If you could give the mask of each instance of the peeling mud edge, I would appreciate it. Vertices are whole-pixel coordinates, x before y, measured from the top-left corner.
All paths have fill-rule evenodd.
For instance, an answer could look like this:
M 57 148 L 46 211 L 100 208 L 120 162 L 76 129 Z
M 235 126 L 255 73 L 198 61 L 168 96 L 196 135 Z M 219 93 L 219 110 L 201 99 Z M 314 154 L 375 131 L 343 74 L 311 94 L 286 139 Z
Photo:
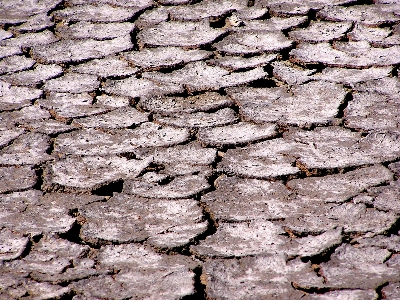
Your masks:
M 199 266 L 193 269 L 194 275 L 195 273 L 194 280 L 194 285 L 195 293 L 191 295 L 184 296 L 184 297 L 180 299 L 185 300 L 204 300 L 208 299 L 206 292 L 206 285 L 202 266 Z

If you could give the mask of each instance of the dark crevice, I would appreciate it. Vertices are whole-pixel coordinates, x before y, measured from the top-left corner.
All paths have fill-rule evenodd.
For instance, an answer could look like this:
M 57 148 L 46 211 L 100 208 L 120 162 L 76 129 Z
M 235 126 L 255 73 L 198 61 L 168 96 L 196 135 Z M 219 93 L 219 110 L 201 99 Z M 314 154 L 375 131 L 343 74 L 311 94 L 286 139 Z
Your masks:
M 353 96 L 351 92 L 350 92 L 348 93 L 347 93 L 343 101 L 339 106 L 338 108 L 338 112 L 335 118 L 343 118 L 345 114 L 344 112 L 347 107 L 349 102 L 353 100 Z
M 195 293 L 191 295 L 184 296 L 181 300 L 206 300 L 207 298 L 206 291 L 206 287 L 204 283 L 202 281 L 202 273 L 203 271 L 201 266 L 200 266 L 196 268 L 192 271 L 195 273 L 194 283 Z
M 123 188 L 123 185 L 124 181 L 122 180 L 118 180 L 118 181 L 110 183 L 97 189 L 92 192 L 93 195 L 106 196 L 113 196 L 114 193 L 121 193 Z

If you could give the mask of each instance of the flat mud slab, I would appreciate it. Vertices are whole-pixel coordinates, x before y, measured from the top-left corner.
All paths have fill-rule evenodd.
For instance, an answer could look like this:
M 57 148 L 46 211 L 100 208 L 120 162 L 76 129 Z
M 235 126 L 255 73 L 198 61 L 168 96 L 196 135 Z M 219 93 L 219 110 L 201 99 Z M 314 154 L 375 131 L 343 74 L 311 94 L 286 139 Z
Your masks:
M 247 300 L 270 299 L 326 300 L 359 299 L 400 299 L 400 78 L 400 6 L 397 0 L 358 1 L 354 0 L 71 0 L 12 1 L 0 1 L 0 299 L 155 299 Z

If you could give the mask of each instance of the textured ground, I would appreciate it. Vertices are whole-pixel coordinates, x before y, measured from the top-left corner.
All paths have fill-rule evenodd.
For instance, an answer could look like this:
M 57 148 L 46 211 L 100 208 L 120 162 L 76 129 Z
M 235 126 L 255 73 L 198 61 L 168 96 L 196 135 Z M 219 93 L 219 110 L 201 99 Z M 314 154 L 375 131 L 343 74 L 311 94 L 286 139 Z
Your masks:
M 316 299 L 333 300 L 400 299 L 400 82 L 398 76 L 400 61 L 400 2 L 396 0 L 216 0 L 39 0 L 24 1 L 2 0 L 0 9 L 0 299 Z

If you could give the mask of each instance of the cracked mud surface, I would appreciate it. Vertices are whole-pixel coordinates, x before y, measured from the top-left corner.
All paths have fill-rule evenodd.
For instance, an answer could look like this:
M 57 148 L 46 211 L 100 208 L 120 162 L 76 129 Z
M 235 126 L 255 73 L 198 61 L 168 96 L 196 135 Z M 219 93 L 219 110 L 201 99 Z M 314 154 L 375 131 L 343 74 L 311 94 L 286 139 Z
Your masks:
M 0 8 L 0 299 L 325 299 L 400 299 L 400 3 L 396 0 L 134 0 L 35 0 L 29 1 L 3 0 Z

